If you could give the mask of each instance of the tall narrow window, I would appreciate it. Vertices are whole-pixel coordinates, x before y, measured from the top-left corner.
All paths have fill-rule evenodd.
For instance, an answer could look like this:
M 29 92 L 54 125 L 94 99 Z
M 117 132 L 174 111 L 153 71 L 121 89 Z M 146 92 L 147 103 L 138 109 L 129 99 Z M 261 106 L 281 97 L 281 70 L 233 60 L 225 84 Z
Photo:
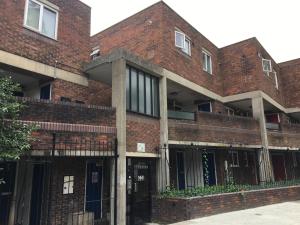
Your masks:
M 211 54 L 206 51 L 203 50 L 202 53 L 202 58 L 203 70 L 210 74 L 212 74 L 212 63 Z
M 137 109 L 138 103 L 138 95 L 137 88 L 138 90 L 137 79 L 137 72 L 136 70 L 132 68 L 131 71 L 131 110 L 133 111 L 137 111 L 138 107 Z
M 57 33 L 57 24 L 58 12 L 50 7 L 38 1 L 34 0 L 28 0 L 27 3 L 25 14 L 24 25 L 25 26 L 46 36 L 51 38 L 56 39 Z
M 139 112 L 141 113 L 145 113 L 145 84 L 144 73 L 140 71 L 139 74 Z
M 272 67 L 271 60 L 266 59 L 262 59 L 262 64 L 263 70 L 269 77 L 269 73 L 272 72 Z
M 278 80 L 277 73 L 274 69 L 274 75 L 275 85 L 276 89 L 279 89 Z
M 159 117 L 159 79 L 156 77 L 151 75 L 132 67 L 127 66 L 126 87 L 126 107 L 128 111 L 136 112 L 152 116 Z

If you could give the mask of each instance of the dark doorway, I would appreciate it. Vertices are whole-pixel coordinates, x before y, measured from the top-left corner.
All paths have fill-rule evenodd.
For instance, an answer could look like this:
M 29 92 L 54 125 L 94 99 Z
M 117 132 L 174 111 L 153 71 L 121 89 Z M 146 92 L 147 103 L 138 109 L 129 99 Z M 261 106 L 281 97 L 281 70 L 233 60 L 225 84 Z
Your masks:
M 12 162 L 9 162 L 5 163 L 0 163 L 0 225 L 4 225 L 8 224 L 9 214 L 11 202 L 13 194 L 14 187 L 15 175 L 16 164 Z
M 275 181 L 281 181 L 286 179 L 286 175 L 285 164 L 284 155 L 282 154 L 273 154 L 272 156 L 272 160 L 274 176 Z
M 155 175 L 155 164 L 154 160 L 150 159 L 128 158 L 127 161 L 127 225 L 141 225 L 151 221 L 151 200 L 152 192 L 155 186 L 153 173 Z
M 185 170 L 184 157 L 184 153 L 180 151 L 179 150 L 176 154 L 177 166 L 177 177 L 178 185 L 178 189 L 181 190 L 185 189 L 186 184 L 185 183 Z
M 87 163 L 86 194 L 86 211 L 95 213 L 94 214 L 94 219 L 97 220 L 102 218 L 102 186 L 103 170 L 103 166 L 99 163 L 93 162 L 89 162 Z
M 45 166 L 44 164 L 34 164 L 33 169 L 32 187 L 31 196 L 30 216 L 30 225 L 39 225 L 41 220 L 42 206 L 43 200 L 44 186 Z
M 205 153 L 202 158 L 203 166 L 203 174 L 204 184 L 209 186 L 216 185 L 215 162 L 215 158 L 214 153 Z M 207 161 L 207 165 L 205 165 L 205 160 Z

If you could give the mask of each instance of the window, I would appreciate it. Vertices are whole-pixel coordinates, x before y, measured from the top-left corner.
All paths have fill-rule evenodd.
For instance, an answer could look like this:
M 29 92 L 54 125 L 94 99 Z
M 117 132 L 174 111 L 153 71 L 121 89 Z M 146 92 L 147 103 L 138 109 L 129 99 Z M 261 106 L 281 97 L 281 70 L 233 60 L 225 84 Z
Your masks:
M 73 194 L 74 192 L 74 176 L 64 176 L 63 190 L 63 194 Z
M 188 55 L 191 55 L 191 42 L 189 38 L 187 38 L 187 37 L 184 33 L 177 31 L 175 31 L 175 46 L 179 48 L 185 53 Z
M 212 63 L 211 54 L 208 52 L 204 50 L 202 52 L 202 56 L 203 70 L 210 74 L 212 74 Z
M 206 103 L 202 103 L 198 104 L 198 111 L 207 112 L 212 112 L 211 102 L 204 102 Z
M 97 59 L 100 55 L 100 49 L 97 47 L 93 49 L 90 55 L 91 59 L 92 60 L 93 60 Z
M 278 80 L 277 73 L 273 68 L 274 74 L 275 86 L 277 90 L 279 89 Z
M 293 162 L 293 166 L 296 167 L 298 166 L 297 155 L 297 153 L 295 152 L 292 153 Z
M 57 28 L 58 12 L 50 7 L 47 6 L 35 0 L 28 0 L 25 12 L 24 26 L 25 26 L 46 36 L 55 39 L 57 38 Z
M 266 59 L 262 59 L 262 61 L 263 71 L 267 73 L 269 76 L 269 72 L 272 72 L 272 69 L 271 60 Z
M 244 152 L 244 155 L 245 167 L 249 167 L 248 153 L 246 152 Z
M 40 99 L 49 100 L 50 100 L 51 96 L 51 84 L 47 84 L 47 85 L 41 87 L 40 90 Z
M 230 151 L 231 162 L 230 165 L 232 167 L 239 167 L 239 165 L 238 152 L 236 151 Z
M 159 79 L 156 77 L 151 75 L 132 67 L 127 66 L 126 71 L 126 107 L 128 111 L 136 112 L 152 116 L 159 117 Z

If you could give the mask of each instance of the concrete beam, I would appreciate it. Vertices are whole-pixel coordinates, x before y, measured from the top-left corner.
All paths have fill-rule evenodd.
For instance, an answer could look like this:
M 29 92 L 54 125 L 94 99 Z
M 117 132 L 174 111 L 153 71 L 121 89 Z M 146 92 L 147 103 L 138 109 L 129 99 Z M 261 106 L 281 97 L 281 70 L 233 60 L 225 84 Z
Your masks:
M 32 72 L 47 76 L 52 78 L 56 78 L 64 80 L 70 82 L 85 86 L 88 86 L 88 79 L 85 77 L 78 74 L 73 73 L 51 66 L 23 57 L 0 50 L 0 63 L 1 63 Z

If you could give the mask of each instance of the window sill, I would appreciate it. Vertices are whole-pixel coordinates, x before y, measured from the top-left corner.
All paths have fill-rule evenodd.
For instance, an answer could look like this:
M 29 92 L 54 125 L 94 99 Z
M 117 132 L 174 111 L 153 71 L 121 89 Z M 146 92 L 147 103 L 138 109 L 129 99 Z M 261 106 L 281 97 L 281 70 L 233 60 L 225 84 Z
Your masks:
M 57 38 L 52 38 L 42 33 L 41 33 L 38 31 L 28 26 L 24 25 L 23 24 L 23 28 L 25 28 L 25 29 L 35 33 L 36 34 L 44 38 L 48 38 L 46 39 L 53 41 L 58 42 Z
M 176 47 L 176 51 L 188 59 L 191 60 L 192 56 L 186 53 L 182 50 L 180 48 Z
M 208 72 L 207 71 L 203 69 L 203 72 L 208 75 L 211 76 L 213 76 L 213 74 Z
M 139 116 L 143 116 L 154 119 L 160 119 L 160 116 L 154 116 L 146 114 L 133 111 L 127 110 L 126 111 L 127 113 L 134 114 Z

